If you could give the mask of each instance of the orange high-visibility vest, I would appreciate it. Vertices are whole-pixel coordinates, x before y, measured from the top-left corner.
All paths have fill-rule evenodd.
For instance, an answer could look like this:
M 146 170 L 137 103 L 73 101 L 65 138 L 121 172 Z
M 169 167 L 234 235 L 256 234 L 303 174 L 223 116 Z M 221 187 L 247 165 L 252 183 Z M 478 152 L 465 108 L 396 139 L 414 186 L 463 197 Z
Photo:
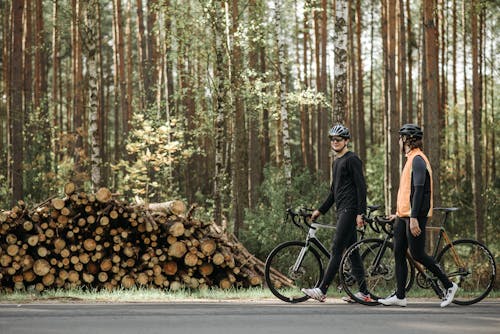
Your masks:
M 433 209 L 433 193 L 432 170 L 429 162 L 427 157 L 419 148 L 415 148 L 406 154 L 407 160 L 401 174 L 400 182 L 397 199 L 397 217 L 410 217 L 411 213 L 411 204 L 410 195 L 411 197 L 412 167 L 413 160 L 417 155 L 423 158 L 426 164 L 426 167 L 430 177 L 430 187 L 431 191 L 430 200 L 430 208 L 426 216 L 431 218 Z

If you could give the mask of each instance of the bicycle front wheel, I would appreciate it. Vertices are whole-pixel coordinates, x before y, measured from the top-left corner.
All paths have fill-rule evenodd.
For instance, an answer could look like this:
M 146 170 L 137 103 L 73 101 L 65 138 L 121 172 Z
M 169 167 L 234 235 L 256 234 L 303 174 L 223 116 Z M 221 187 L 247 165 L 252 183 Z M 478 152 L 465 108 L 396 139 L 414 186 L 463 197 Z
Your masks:
M 323 276 L 323 268 L 320 256 L 316 250 L 310 246 L 306 248 L 305 242 L 297 241 L 289 241 L 279 245 L 271 251 L 266 260 L 265 267 L 265 278 L 267 286 L 274 295 L 285 302 L 295 303 L 302 302 L 310 298 L 300 291 L 303 288 L 310 288 L 318 286 Z
M 385 242 L 381 239 L 364 239 L 350 246 L 345 253 L 342 259 L 339 272 L 342 285 L 347 294 L 357 302 L 365 305 L 372 306 L 379 304 L 377 300 L 385 297 L 395 290 L 397 284 L 395 272 L 395 263 L 393 250 L 393 246 L 391 242 Z M 415 269 L 413 263 L 406 259 L 407 263 L 408 271 L 406 286 L 406 292 L 410 289 L 413 283 L 415 275 Z M 361 258 L 363 266 L 363 270 L 353 268 L 351 260 L 356 255 L 356 251 Z M 370 295 L 371 299 L 362 299 L 355 295 L 359 292 L 363 290 L 361 284 L 365 284 Z M 355 278 L 361 276 L 360 280 Z
M 476 303 L 485 298 L 489 293 L 493 287 L 495 281 L 496 271 L 496 267 L 493 255 L 486 246 L 476 240 L 466 239 L 463 239 L 454 241 L 443 249 L 439 254 L 436 259 L 451 281 L 456 283 L 459 287 L 454 299 L 453 303 L 460 305 L 468 305 Z

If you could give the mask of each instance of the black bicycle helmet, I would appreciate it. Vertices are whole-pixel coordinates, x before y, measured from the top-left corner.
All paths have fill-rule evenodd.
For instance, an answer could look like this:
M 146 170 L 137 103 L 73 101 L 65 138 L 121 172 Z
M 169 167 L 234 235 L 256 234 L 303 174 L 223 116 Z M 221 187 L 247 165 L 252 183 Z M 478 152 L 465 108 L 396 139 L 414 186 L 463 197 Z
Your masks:
M 348 128 L 340 124 L 338 124 L 334 126 L 329 130 L 329 137 L 331 138 L 335 136 L 341 137 L 346 139 L 350 139 L 351 137 L 350 132 Z
M 405 137 L 410 138 L 421 139 L 423 136 L 423 132 L 420 127 L 414 124 L 405 124 L 400 128 L 399 132 L 400 136 L 407 136 Z

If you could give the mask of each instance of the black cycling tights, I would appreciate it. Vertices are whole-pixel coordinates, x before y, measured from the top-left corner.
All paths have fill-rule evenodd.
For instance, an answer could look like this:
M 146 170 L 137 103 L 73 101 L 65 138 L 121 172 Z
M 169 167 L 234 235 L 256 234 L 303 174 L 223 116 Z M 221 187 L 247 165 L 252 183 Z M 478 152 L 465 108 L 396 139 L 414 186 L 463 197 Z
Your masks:
M 352 209 L 344 209 L 337 213 L 337 222 L 336 231 L 333 237 L 332 252 L 333 256 L 331 257 L 325 274 L 319 288 L 325 293 L 333 280 L 339 268 L 344 250 L 356 242 L 357 238 L 356 225 L 356 211 Z M 360 291 L 367 294 L 366 284 L 364 282 L 364 272 L 361 258 L 357 250 L 351 257 L 354 277 L 360 282 L 361 280 Z
M 453 285 L 446 275 L 438 265 L 433 258 L 425 253 L 425 232 L 427 217 L 418 218 L 419 226 L 422 232 L 419 236 L 415 237 L 411 234 L 409 225 L 409 218 L 398 218 L 394 224 L 394 249 L 395 265 L 397 284 L 396 296 L 400 299 L 405 298 L 405 288 L 408 272 L 406 258 L 406 254 L 408 247 L 413 258 L 414 259 L 423 265 L 437 277 L 443 284 L 446 289 L 450 288 Z

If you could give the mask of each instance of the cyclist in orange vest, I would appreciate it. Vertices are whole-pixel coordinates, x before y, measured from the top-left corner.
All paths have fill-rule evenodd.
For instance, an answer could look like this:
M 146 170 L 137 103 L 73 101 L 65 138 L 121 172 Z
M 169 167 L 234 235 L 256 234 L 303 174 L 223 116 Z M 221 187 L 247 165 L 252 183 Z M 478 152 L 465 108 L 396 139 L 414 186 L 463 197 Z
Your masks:
M 391 305 L 406 306 L 405 288 L 408 272 L 406 254 L 408 247 L 413 258 L 422 264 L 441 281 L 446 290 L 440 306 L 445 307 L 451 303 L 458 288 L 456 284 L 451 282 L 432 257 L 425 253 L 425 229 L 428 218 L 432 216 L 433 203 L 432 198 L 433 193 L 432 170 L 428 159 L 422 150 L 422 145 L 423 132 L 416 124 L 404 124 L 399 131 L 399 139 L 400 147 L 407 159 L 401 174 L 397 200 L 397 213 L 388 217 L 392 220 L 396 219 L 394 226 L 394 251 L 397 286 L 396 292 L 387 298 L 377 300 L 382 304 L 387 306 Z

